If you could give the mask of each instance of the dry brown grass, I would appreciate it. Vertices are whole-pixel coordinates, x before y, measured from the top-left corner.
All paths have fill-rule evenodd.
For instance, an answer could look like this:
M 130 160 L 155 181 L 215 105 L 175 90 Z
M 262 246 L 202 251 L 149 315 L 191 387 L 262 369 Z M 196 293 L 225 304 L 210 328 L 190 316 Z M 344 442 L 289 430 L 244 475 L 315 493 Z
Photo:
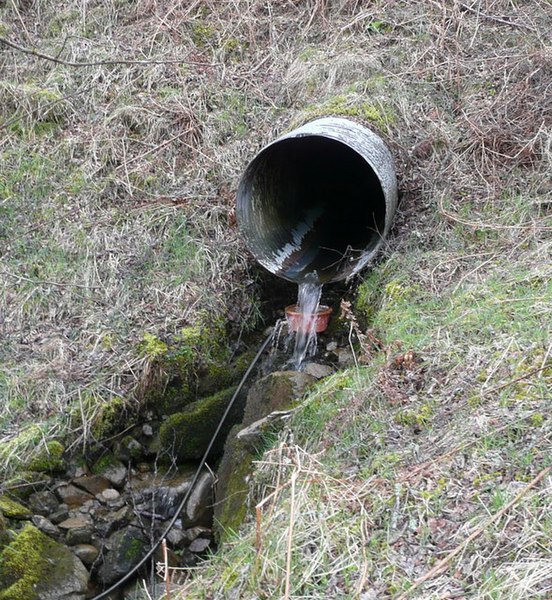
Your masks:
M 0 325 L 4 339 L 0 388 L 8 417 L 2 422 L 3 440 L 19 434 L 30 411 L 52 432 L 61 425 L 48 418 L 73 406 L 100 408 L 113 398 L 131 399 L 149 364 L 139 349 L 145 331 L 164 338 L 195 319 L 200 305 L 239 320 L 251 310 L 248 263 L 233 225 L 233 190 L 246 163 L 262 145 L 290 127 L 322 114 L 344 115 L 368 124 L 387 140 L 397 159 L 402 199 L 395 229 L 379 268 L 365 277 L 369 323 L 388 354 L 372 367 L 338 376 L 313 397 L 292 433 L 260 465 L 251 509 L 265 498 L 261 551 L 256 555 L 254 524 L 187 585 L 184 597 L 333 597 L 384 598 L 397 596 L 498 511 L 547 466 L 550 446 L 550 387 L 551 141 L 549 6 L 544 0 L 400 3 L 392 0 L 171 1 L 163 2 L 54 3 L 26 2 L 0 8 L 0 35 L 68 62 L 103 62 L 93 66 L 71 67 L 2 47 L 0 207 Z M 425 583 L 418 598 L 544 598 L 549 592 L 550 478 L 530 491 L 451 563 L 452 569 Z M 410 349 L 417 360 L 396 363 Z M 90 417 L 77 433 L 88 434 Z

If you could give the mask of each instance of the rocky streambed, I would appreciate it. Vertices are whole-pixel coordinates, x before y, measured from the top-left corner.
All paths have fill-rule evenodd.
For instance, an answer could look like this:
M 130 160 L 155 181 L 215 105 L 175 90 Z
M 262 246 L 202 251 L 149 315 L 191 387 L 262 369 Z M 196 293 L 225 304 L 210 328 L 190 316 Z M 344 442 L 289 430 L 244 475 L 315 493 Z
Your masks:
M 91 449 L 86 456 L 68 457 L 58 442 L 46 443 L 47 456 L 36 465 L 5 486 L 0 501 L 0 600 L 86 600 L 113 584 L 138 564 L 162 534 L 190 487 L 197 464 L 235 387 L 231 386 L 196 400 L 179 401 L 173 383 L 168 390 L 175 412 L 162 415 L 150 410 L 141 422 Z M 183 509 L 166 538 L 170 567 L 189 567 L 194 565 L 224 540 L 228 532 L 238 528 L 246 513 L 247 481 L 262 446 L 263 436 L 283 423 L 288 413 L 316 380 L 331 374 L 335 367 L 349 362 L 352 357 L 347 345 L 326 340 L 322 353 L 324 362 L 309 363 L 302 371 L 278 370 L 262 377 L 262 368 L 238 402 L 208 465 L 201 473 Z M 113 593 L 111 599 L 140 598 L 142 572 L 138 579 Z M 196 387 L 213 392 L 213 381 L 206 381 Z M 264 372 L 274 367 L 274 362 L 267 361 Z M 152 560 L 163 562 L 160 551 Z

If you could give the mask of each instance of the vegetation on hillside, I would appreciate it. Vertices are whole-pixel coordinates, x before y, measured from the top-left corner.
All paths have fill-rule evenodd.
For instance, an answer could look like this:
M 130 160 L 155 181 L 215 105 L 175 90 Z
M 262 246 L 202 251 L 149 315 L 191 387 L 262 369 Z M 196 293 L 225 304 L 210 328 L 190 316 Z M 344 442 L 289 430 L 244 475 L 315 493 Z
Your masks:
M 156 356 L 143 347 L 158 348 L 186 325 L 209 322 L 213 313 L 229 322 L 252 324 L 257 314 L 248 262 L 233 223 L 233 195 L 239 175 L 256 150 L 282 132 L 320 115 L 343 115 L 366 124 L 384 137 L 396 157 L 402 198 L 394 232 L 378 264 L 357 281 L 357 297 L 342 317 L 352 332 L 357 365 L 322 382 L 260 462 L 251 489 L 249 519 L 212 560 L 189 572 L 172 572 L 171 597 L 194 598 L 547 598 L 552 593 L 551 524 L 552 291 L 551 114 L 552 52 L 549 39 L 550 5 L 544 0 L 507 0 L 404 2 L 389 0 L 232 0 L 61 2 L 30 0 L 0 4 L 0 37 L 52 58 L 48 59 L 0 43 L 0 400 L 1 455 L 5 465 L 29 445 L 71 432 L 76 440 L 99 434 L 94 426 L 116 401 L 133 404 L 151 375 Z

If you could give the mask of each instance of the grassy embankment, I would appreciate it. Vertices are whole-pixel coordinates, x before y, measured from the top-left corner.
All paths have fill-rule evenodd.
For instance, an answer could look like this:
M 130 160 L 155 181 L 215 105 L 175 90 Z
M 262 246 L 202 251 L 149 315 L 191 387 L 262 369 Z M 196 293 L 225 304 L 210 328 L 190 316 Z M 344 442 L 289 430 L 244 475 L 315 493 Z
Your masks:
M 85 5 L 42 3 L 1 8 L 2 34 L 27 46 L 74 61 L 185 57 L 182 64 L 66 66 L 2 48 L 1 272 L 3 437 L 14 438 L 33 414 L 32 438 L 63 429 L 70 406 L 98 408 L 118 397 L 128 400 L 148 368 L 141 344 L 144 334 L 171 335 L 205 303 L 214 310 L 246 304 L 239 275 L 244 266 L 229 215 L 238 174 L 257 148 L 283 131 L 319 114 L 345 115 L 368 124 L 385 137 L 397 158 L 403 197 L 394 234 L 379 264 L 360 281 L 354 315 L 366 343 L 357 349 L 358 367 L 341 372 L 321 384 L 259 464 L 251 496 L 251 520 L 220 553 L 180 587 L 183 598 L 376 598 L 399 597 L 443 559 L 448 560 L 410 595 L 421 598 L 544 598 L 550 595 L 552 514 L 549 471 L 530 488 L 551 462 L 551 270 L 550 135 L 552 55 L 547 37 L 550 8 L 546 2 L 420 3 L 415 8 L 395 2 L 210 2 Z M 370 335 L 383 341 L 383 351 L 371 348 Z M 254 506 L 259 505 L 260 530 L 256 532 Z

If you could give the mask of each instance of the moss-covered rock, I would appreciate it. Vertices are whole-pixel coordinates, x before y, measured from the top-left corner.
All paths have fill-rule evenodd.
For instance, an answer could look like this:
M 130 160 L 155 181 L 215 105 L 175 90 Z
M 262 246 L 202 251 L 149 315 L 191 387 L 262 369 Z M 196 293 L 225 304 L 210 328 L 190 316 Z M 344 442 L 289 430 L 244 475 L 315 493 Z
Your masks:
M 214 531 L 218 542 L 224 542 L 230 534 L 238 529 L 247 513 L 246 500 L 248 492 L 247 480 L 253 469 L 253 461 L 257 458 L 260 449 L 246 439 L 239 439 L 238 434 L 247 425 L 260 421 L 275 411 L 284 411 L 294 407 L 310 385 L 317 380 L 308 374 L 294 371 L 283 371 L 273 373 L 255 382 L 248 393 L 244 414 L 243 423 L 234 427 L 228 436 L 219 468 L 215 504 L 215 520 Z M 272 420 L 266 419 L 269 427 Z
M 34 452 L 26 467 L 31 471 L 42 472 L 50 472 L 52 473 L 62 471 L 66 468 L 66 463 L 63 457 L 65 450 L 64 446 L 58 441 L 52 440 L 43 445 L 39 446 Z
M 8 518 L 21 520 L 30 519 L 32 515 L 31 511 L 28 508 L 4 495 L 0 497 L 0 514 Z
M 223 414 L 235 391 L 235 387 L 231 387 L 211 396 L 192 403 L 182 411 L 169 416 L 160 429 L 159 440 L 163 456 L 173 457 L 182 462 L 201 458 Z M 213 454 L 220 454 L 223 448 L 224 439 L 233 424 L 240 420 L 243 410 L 243 404 L 238 401 L 233 406 L 212 450 Z
M 80 597 L 86 593 L 89 575 L 82 563 L 69 549 L 48 537 L 33 526 L 28 523 L 9 544 L 4 547 L 0 556 L 0 600 L 41 600 L 47 598 Z
M 242 426 L 237 424 L 230 432 L 225 445 L 223 457 L 218 470 L 215 502 L 214 507 L 214 518 L 213 531 L 217 542 L 222 543 L 240 527 L 247 513 L 246 499 L 248 492 L 247 479 L 251 472 L 254 459 L 257 455 L 249 449 L 236 437 Z
M 101 582 L 107 585 L 113 583 L 126 574 L 143 558 L 147 551 L 148 541 L 143 532 L 135 526 L 129 526 L 118 531 L 111 536 L 108 541 L 108 553 L 98 573 L 98 576 Z
M 110 452 L 106 452 L 99 458 L 94 463 L 91 468 L 92 473 L 96 475 L 103 475 L 104 472 L 114 466 L 119 466 L 120 462 L 114 454 Z
M 248 425 L 266 416 L 274 411 L 288 410 L 293 407 L 309 387 L 317 380 L 313 377 L 305 373 L 294 371 L 282 371 L 273 373 L 255 382 L 249 391 L 244 414 L 243 424 Z
M 146 403 L 149 408 L 153 410 L 159 415 L 165 415 L 174 413 L 182 410 L 188 405 L 195 400 L 196 397 L 188 382 L 184 382 L 178 377 L 172 380 L 168 386 L 161 388 L 152 388 L 147 395 Z
M 127 463 L 131 461 L 135 463 L 139 462 L 143 456 L 143 447 L 133 436 L 128 435 L 114 445 L 114 453 L 116 457 L 123 462 Z
M 13 532 L 8 529 L 8 525 L 7 518 L 6 520 L 0 511 L 0 555 L 2 551 L 2 548 L 10 542 L 12 538 Z

